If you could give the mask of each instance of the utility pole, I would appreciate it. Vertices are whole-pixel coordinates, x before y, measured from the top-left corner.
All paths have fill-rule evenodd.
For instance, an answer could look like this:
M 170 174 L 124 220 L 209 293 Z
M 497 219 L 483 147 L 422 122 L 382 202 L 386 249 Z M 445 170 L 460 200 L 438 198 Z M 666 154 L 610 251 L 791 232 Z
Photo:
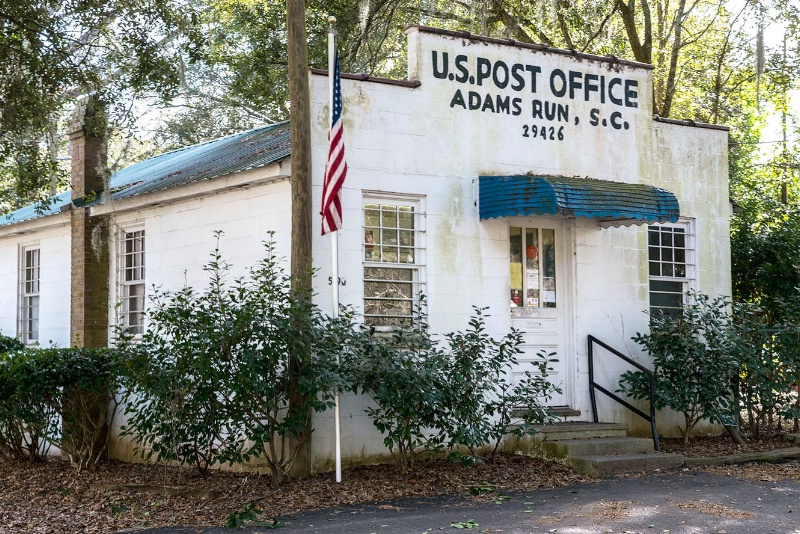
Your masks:
M 289 81 L 291 116 L 291 152 L 292 174 L 291 181 L 292 203 L 292 233 L 291 272 L 293 284 L 307 284 L 310 288 L 311 255 L 311 154 L 310 123 L 311 119 L 307 47 L 305 25 L 305 0 L 287 0 Z
M 292 196 L 291 279 L 292 289 L 296 298 L 311 300 L 312 245 L 311 232 L 311 122 L 307 45 L 305 25 L 305 0 L 287 0 L 288 60 L 291 131 L 291 190 Z M 305 475 L 311 473 L 311 411 L 308 407 L 309 401 L 297 387 L 303 365 L 307 365 L 310 358 L 309 348 L 299 342 L 290 357 L 288 370 L 292 388 L 289 401 L 289 410 L 296 409 L 305 410 L 307 426 L 290 446 L 298 448 L 293 470 L 294 475 Z M 310 326 L 310 321 L 300 313 L 295 313 L 295 320 L 300 322 L 297 332 Z M 301 305 L 300 309 L 308 309 Z

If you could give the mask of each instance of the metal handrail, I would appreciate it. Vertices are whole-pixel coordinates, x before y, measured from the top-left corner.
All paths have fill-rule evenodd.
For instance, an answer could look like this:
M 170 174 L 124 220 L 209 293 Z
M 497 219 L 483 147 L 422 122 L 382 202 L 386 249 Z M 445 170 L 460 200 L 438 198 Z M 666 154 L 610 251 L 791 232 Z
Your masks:
M 655 409 L 655 379 L 653 371 L 643 366 L 629 357 L 591 335 L 588 335 L 588 342 L 589 376 L 590 396 L 593 419 L 595 423 L 599 423 L 595 390 L 598 390 L 630 410 L 650 423 L 655 451 L 661 452 L 656 426 Z M 629 364 L 648 375 L 650 384 L 649 399 L 650 411 L 649 415 L 607 389 L 595 382 L 594 377 L 594 360 L 593 347 L 595 343 Z

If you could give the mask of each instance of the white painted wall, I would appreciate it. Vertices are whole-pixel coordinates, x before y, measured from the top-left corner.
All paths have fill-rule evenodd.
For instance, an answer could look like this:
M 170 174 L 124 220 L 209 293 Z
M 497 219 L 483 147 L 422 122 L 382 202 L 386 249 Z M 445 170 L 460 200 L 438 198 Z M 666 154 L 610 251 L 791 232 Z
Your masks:
M 17 321 L 19 286 L 20 252 L 24 246 L 37 246 L 40 250 L 40 293 L 39 342 L 40 346 L 69 346 L 70 310 L 70 233 L 69 220 L 67 216 L 56 215 L 46 219 L 24 223 L 27 231 L 21 235 L 17 234 L 9 227 L 0 227 L 0 310 L 0 334 L 17 337 Z
M 651 70 L 496 44 L 430 34 L 411 29 L 409 39 L 409 78 L 421 80 L 418 89 L 343 79 L 346 157 L 350 168 L 343 191 L 344 225 L 339 237 L 340 274 L 347 282 L 340 292 L 340 302 L 361 308 L 363 293 L 361 281 L 362 198 L 365 190 L 424 195 L 427 211 L 427 288 L 432 330 L 440 334 L 464 328 L 474 305 L 491 307 L 490 333 L 502 337 L 510 328 L 507 220 L 479 221 L 477 183 L 479 175 L 527 174 L 578 176 L 663 187 L 678 196 L 682 215 L 696 221 L 698 290 L 713 295 L 730 295 L 729 205 L 727 183 L 727 131 L 655 122 L 651 112 Z M 573 304 L 566 318 L 570 323 L 569 352 L 558 357 L 570 359 L 572 405 L 590 419 L 586 339 L 590 333 L 647 364 L 632 335 L 648 330 L 647 226 L 601 228 L 595 220 L 580 218 L 567 221 L 567 237 L 574 260 L 568 271 L 571 295 L 561 296 Z M 439 73 L 445 51 L 452 71 L 456 55 L 466 54 L 468 71 L 475 75 L 478 56 L 495 63 L 531 65 L 540 69 L 537 93 L 466 84 L 433 76 L 432 53 L 436 50 Z M 637 85 L 637 108 L 602 104 L 595 92 L 586 99 L 557 99 L 549 88 L 548 75 L 557 69 L 630 80 Z M 381 451 L 380 437 L 363 414 L 364 401 L 347 397 L 342 402 L 343 454 L 359 456 Z M 312 76 L 314 204 L 319 205 L 327 145 L 328 115 L 327 76 Z M 519 115 L 464 109 L 451 103 L 457 90 L 521 98 Z M 569 122 L 532 119 L 532 100 L 564 101 L 569 107 Z M 332 415 L 324 414 L 315 418 L 315 453 L 322 458 L 333 456 Z M 323 238 L 314 242 L 315 264 L 323 281 L 330 275 L 330 240 Z M 607 380 L 612 390 L 626 366 L 605 360 L 598 365 L 598 380 Z M 523 134 L 533 126 L 563 128 L 564 140 L 527 137 Z M 601 400 L 601 420 L 633 422 L 627 412 Z M 319 301 L 325 310 L 331 306 L 328 286 L 319 286 Z M 628 128 L 614 129 L 608 122 L 615 111 L 617 124 L 627 122 Z M 590 124 L 593 107 L 599 119 L 596 126 Z
M 222 257 L 230 266 L 228 282 L 246 274 L 265 254 L 263 243 L 269 238 L 268 232 L 274 232 L 275 250 L 288 273 L 291 239 L 291 193 L 289 180 L 279 180 L 251 187 L 230 189 L 208 196 L 201 195 L 184 201 L 164 202 L 163 193 L 151 194 L 143 204 L 137 197 L 117 202 L 114 207 L 104 208 L 114 214 L 112 236 L 121 230 L 145 229 L 145 267 L 148 298 L 152 296 L 154 286 L 163 291 L 175 291 L 189 284 L 200 292 L 208 286 L 208 274 L 202 269 L 211 259 L 210 255 L 217 244 L 215 232 L 222 231 L 219 246 Z M 110 443 L 110 453 L 112 457 L 132 459 L 133 444 L 129 438 L 119 438 Z M 242 181 L 257 181 L 272 172 L 270 168 L 248 171 L 237 177 Z M 113 304 L 118 301 L 115 255 L 112 259 L 111 299 Z M 117 435 L 126 421 L 121 409 L 113 423 L 113 432 Z M 110 325 L 116 322 L 113 305 L 110 311 Z

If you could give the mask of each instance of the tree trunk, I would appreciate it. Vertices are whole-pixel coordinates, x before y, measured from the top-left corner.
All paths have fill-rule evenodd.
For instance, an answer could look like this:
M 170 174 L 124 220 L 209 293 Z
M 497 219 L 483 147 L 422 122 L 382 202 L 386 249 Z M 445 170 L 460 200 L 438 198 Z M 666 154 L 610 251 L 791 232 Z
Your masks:
M 292 207 L 291 280 L 293 293 L 310 297 L 312 260 L 311 219 L 311 142 L 310 135 L 311 121 L 307 45 L 305 25 L 305 0 L 287 0 L 288 64 L 291 113 L 291 131 L 292 175 L 291 179 Z M 298 439 L 302 445 L 294 464 L 293 474 L 300 475 L 311 474 L 310 444 L 311 424 Z M 308 363 L 309 353 L 296 353 L 291 355 L 290 370 L 295 381 L 299 377 L 297 370 Z M 307 405 L 307 399 L 294 388 L 289 407 Z

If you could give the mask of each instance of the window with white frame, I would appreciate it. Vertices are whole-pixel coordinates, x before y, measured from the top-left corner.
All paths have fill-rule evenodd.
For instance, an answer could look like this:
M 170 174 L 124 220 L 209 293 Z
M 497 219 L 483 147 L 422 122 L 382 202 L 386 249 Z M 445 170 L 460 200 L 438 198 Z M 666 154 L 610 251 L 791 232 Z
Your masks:
M 40 249 L 36 247 L 25 247 L 21 249 L 20 258 L 19 293 L 18 328 L 18 334 L 23 343 L 30 345 L 38 342 L 39 336 L 40 290 Z
M 424 220 L 420 199 L 398 198 L 365 198 L 363 212 L 364 216 L 363 253 L 364 324 L 379 327 L 411 326 L 414 309 L 417 305 L 420 292 L 424 290 L 425 237 Z
M 120 310 L 119 315 L 120 325 L 129 335 L 141 335 L 144 330 L 145 288 L 145 230 L 124 231 L 120 231 L 118 265 L 118 283 L 120 303 Z
M 680 221 L 675 224 L 652 224 L 648 228 L 649 290 L 651 316 L 661 315 L 673 317 L 679 315 L 686 293 L 690 288 L 694 278 L 694 235 L 689 221 Z

